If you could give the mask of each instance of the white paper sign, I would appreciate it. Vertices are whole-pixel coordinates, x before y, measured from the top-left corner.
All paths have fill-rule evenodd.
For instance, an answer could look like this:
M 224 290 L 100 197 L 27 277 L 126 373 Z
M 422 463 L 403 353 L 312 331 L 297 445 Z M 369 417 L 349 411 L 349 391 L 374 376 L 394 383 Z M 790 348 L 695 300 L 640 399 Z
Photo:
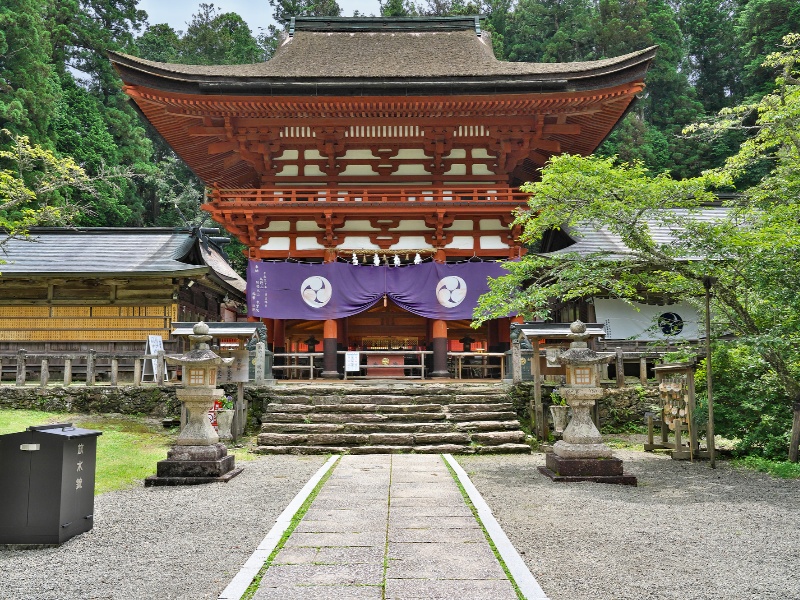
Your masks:
M 358 372 L 360 369 L 360 352 L 345 352 L 345 370 L 349 372 Z
M 150 355 L 155 355 L 160 351 L 164 351 L 163 340 L 159 335 L 148 335 L 148 339 L 145 350 L 145 354 Z M 144 361 L 144 366 L 142 374 L 142 381 L 144 381 L 146 377 L 150 376 L 154 382 L 157 369 L 158 358 L 154 358 Z M 168 379 L 168 373 L 164 374 Z

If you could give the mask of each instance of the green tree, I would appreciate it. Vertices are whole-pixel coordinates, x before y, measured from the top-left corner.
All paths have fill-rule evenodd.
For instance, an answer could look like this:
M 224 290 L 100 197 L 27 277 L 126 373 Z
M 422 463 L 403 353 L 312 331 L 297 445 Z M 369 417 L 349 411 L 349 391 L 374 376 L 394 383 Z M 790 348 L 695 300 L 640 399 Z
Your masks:
M 508 20 L 508 24 L 504 30 L 504 46 L 509 60 L 532 62 L 564 62 L 588 60 L 594 58 L 597 43 L 595 25 L 596 14 L 593 4 L 590 0 L 521 0 Z M 493 17 L 491 22 L 502 21 L 497 17 Z
M 53 42 L 53 61 L 61 73 L 71 70 L 85 74 L 96 91 L 103 97 L 104 103 L 108 103 L 110 98 L 120 93 L 119 80 L 106 56 L 107 50 L 129 51 L 133 48 L 134 36 L 146 22 L 147 13 L 138 9 L 136 0 L 60 0 L 49 4 L 47 19 Z
M 136 39 L 133 53 L 138 56 L 150 60 L 159 62 L 176 63 L 180 63 L 180 38 L 178 33 L 167 24 L 155 24 L 147 27 L 143 34 Z
M 743 93 L 741 55 L 733 49 L 738 48 L 735 26 L 738 9 L 738 0 L 694 0 L 681 2 L 679 10 L 679 20 L 686 43 L 688 65 L 697 95 L 707 113 L 715 113 L 725 107 L 740 102 L 745 98 Z
M 73 159 L 60 157 L 50 150 L 31 143 L 27 136 L 19 136 L 8 130 L 1 130 L 2 142 L 7 149 L 0 150 L 0 229 L 12 237 L 25 236 L 28 229 L 40 225 L 56 225 L 61 226 L 70 224 L 82 208 L 75 200 L 75 191 L 92 191 L 93 181 Z
M 288 24 L 291 17 L 307 16 L 308 17 L 322 17 L 329 16 L 336 17 L 341 16 L 342 10 L 335 0 L 269 0 L 269 3 L 273 10 L 272 16 L 275 21 L 282 25 Z
M 180 62 L 191 64 L 242 64 L 258 62 L 262 59 L 263 54 L 247 25 L 240 16 L 234 13 L 218 13 L 213 4 L 201 3 L 197 12 L 193 16 L 181 41 L 181 53 Z
M 57 79 L 53 77 L 53 69 L 50 63 L 52 50 L 42 15 L 48 4 L 43 0 L 5 0 L 0 7 L 0 126 L 14 132 L 19 135 L 24 134 L 37 143 L 50 146 L 50 113 L 59 93 Z
M 524 228 L 523 240 L 533 244 L 547 232 L 565 225 L 606 230 L 623 241 L 626 251 L 598 252 L 584 257 L 570 252 L 553 255 L 528 255 L 519 262 L 507 264 L 511 274 L 492 282 L 490 293 L 482 298 L 475 314 L 476 322 L 515 311 L 527 317 L 548 318 L 551 302 L 598 296 L 616 297 L 633 303 L 651 297 L 693 301 L 704 294 L 703 277 L 714 277 L 714 311 L 720 328 L 737 336 L 736 344 L 746 346 L 768 366 L 785 410 L 800 393 L 800 300 L 796 283 L 800 275 L 800 141 L 800 35 L 786 36 L 784 51 L 769 56 L 766 65 L 782 69 L 775 91 L 753 104 L 723 110 L 718 122 L 691 127 L 691 131 L 712 135 L 749 125 L 755 132 L 723 166 L 697 177 L 677 180 L 663 174 L 653 175 L 640 164 L 616 164 L 612 158 L 564 156 L 554 158 L 542 171 L 542 179 L 523 188 L 531 194 L 528 209 L 519 213 L 515 222 Z M 714 198 L 709 188 L 731 186 L 766 161 L 772 168 L 758 183 L 726 202 L 726 212 L 713 220 L 697 218 Z M 673 230 L 670 240 L 653 234 L 655 230 Z
M 746 91 L 748 95 L 759 97 L 771 91 L 774 74 L 772 70 L 764 64 L 767 56 L 780 44 L 783 37 L 791 33 L 800 31 L 800 4 L 795 0 L 742 0 L 743 8 L 738 15 L 736 27 L 737 41 L 742 50 Z
M 663 0 L 601 0 L 596 27 L 598 38 L 599 57 L 619 56 L 648 46 L 658 45 L 659 49 L 647 74 L 645 93 L 620 128 L 599 151 L 604 156 L 621 155 L 633 160 L 639 160 L 655 171 L 668 171 L 677 176 L 696 175 L 703 169 L 714 165 L 708 159 L 709 154 L 700 144 L 679 139 L 678 135 L 683 127 L 702 117 L 703 108 L 687 78 L 683 38 L 673 8 Z
M 383 1 L 379 0 L 381 16 L 388 17 L 406 17 L 415 16 L 418 14 L 416 6 L 409 0 L 389 0 Z

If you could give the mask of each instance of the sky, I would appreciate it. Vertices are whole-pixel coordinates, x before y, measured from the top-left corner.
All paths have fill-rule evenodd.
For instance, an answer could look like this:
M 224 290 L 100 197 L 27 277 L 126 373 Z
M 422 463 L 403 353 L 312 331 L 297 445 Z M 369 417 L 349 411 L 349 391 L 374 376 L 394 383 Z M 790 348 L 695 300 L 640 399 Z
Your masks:
M 140 0 L 137 7 L 148 12 L 148 20 L 149 24 L 167 23 L 175 30 L 185 31 L 193 13 L 196 12 L 201 0 Z M 273 23 L 271 18 L 272 10 L 267 0 L 205 0 L 214 5 L 220 13 L 229 12 L 236 12 L 247 22 L 254 36 L 259 33 L 259 28 L 264 28 Z M 362 14 L 379 16 L 379 5 L 378 0 L 338 0 L 338 4 L 343 10 L 343 16 L 351 16 L 354 10 L 359 10 Z

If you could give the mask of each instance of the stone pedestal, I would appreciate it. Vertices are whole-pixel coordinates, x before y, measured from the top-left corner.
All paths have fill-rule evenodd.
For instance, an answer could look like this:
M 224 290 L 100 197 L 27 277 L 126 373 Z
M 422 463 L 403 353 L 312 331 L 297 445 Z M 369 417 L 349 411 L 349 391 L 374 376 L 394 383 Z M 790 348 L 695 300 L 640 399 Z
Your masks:
M 176 445 L 169 450 L 167 459 L 157 462 L 157 475 L 146 477 L 145 482 L 145 487 L 158 486 L 191 485 L 218 482 L 226 482 L 242 472 L 243 467 L 235 468 L 235 458 L 227 453 L 227 447 L 222 443 L 217 443 L 210 445 L 192 446 L 184 445 Z
M 546 455 L 546 466 L 537 468 L 540 472 L 556 482 L 572 482 L 589 481 L 594 482 L 637 486 L 637 480 L 635 476 L 623 475 L 623 461 L 617 458 L 579 458 L 567 459 L 553 453 Z

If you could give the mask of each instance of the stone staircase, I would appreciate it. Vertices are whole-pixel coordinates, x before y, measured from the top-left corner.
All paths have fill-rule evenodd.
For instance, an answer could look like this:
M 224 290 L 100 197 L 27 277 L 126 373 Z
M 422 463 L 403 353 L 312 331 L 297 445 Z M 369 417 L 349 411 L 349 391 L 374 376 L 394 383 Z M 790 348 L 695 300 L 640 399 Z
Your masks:
M 520 428 L 517 416 L 501 384 L 415 382 L 409 383 L 394 381 L 377 382 L 373 381 L 361 383 L 339 383 L 279 384 L 269 390 L 256 451 L 265 454 L 313 454 L 346 453 L 355 454 L 411 452 L 418 453 L 529 453 L 530 449 Z

